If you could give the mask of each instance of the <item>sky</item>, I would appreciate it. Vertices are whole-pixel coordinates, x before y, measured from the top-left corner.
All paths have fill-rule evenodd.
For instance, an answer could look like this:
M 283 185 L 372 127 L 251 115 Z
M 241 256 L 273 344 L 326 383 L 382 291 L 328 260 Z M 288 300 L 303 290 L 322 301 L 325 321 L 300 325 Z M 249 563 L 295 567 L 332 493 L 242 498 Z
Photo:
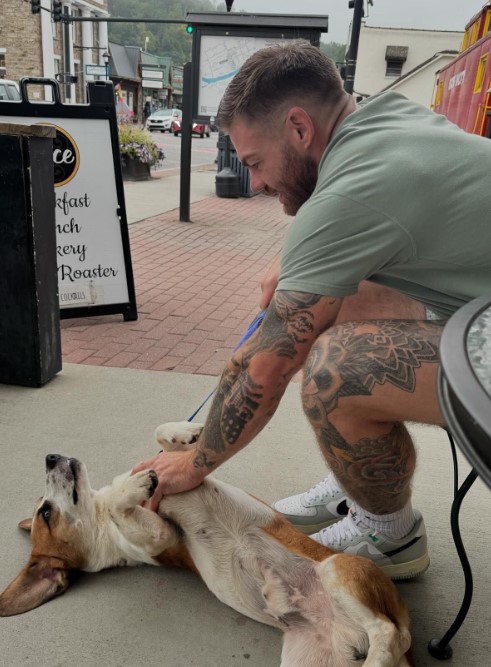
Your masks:
M 373 0 L 373 6 L 368 7 L 368 14 L 365 18 L 366 25 L 379 27 L 412 28 L 459 31 L 463 31 L 466 24 L 483 6 L 486 0 Z M 322 41 L 346 43 L 353 11 L 348 8 L 348 0 L 234 0 L 233 10 L 262 13 L 327 15 L 329 19 L 328 33 L 322 36 Z

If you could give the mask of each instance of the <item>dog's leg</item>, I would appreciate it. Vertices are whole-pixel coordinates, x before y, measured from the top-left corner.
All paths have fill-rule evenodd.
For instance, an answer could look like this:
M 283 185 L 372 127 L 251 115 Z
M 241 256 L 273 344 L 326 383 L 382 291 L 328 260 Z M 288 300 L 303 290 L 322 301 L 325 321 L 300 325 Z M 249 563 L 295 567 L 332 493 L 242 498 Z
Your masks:
M 405 664 L 403 656 L 410 651 L 411 640 L 407 610 L 392 582 L 386 577 L 379 568 L 369 561 L 344 554 L 340 554 L 316 565 L 317 571 L 325 588 L 329 593 L 333 602 L 368 635 L 369 649 L 363 667 L 397 667 Z
M 125 474 L 115 479 L 110 490 L 109 499 L 109 506 L 112 519 L 126 539 L 136 546 L 142 549 L 152 557 L 156 556 L 166 549 L 177 544 L 179 540 L 177 532 L 173 525 L 161 518 L 158 514 L 139 505 L 152 496 L 158 483 L 157 475 L 152 469 L 129 476 Z
M 198 438 L 203 428 L 203 424 L 184 421 L 182 422 L 170 422 L 160 425 L 155 432 L 155 436 L 158 443 L 164 450 L 169 451 L 186 450 L 191 448 Z
M 152 470 L 145 470 L 133 475 L 126 473 L 115 478 L 112 483 L 109 493 L 109 502 L 112 511 L 123 513 L 134 508 L 150 498 L 153 494 L 158 484 L 158 478 L 156 473 Z

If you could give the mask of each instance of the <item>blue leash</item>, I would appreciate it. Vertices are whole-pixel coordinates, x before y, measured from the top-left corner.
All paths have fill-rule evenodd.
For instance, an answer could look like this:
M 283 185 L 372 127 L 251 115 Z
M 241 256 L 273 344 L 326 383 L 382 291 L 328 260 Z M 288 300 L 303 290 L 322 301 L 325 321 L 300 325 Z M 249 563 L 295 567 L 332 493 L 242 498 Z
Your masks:
M 234 349 L 235 352 L 241 346 L 258 328 L 262 322 L 267 311 L 266 309 L 261 311 L 250 324 L 246 331 L 242 336 L 237 344 Z M 201 404 L 195 411 L 188 419 L 189 422 L 191 422 L 215 392 L 217 389 L 213 389 Z

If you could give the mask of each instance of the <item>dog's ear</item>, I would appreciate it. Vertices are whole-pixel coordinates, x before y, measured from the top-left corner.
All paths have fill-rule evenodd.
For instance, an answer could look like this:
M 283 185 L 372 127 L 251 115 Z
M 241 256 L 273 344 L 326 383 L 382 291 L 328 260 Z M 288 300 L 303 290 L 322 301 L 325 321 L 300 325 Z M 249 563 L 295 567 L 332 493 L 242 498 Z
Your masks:
M 23 520 L 18 523 L 18 527 L 23 530 L 30 532 L 32 527 L 33 519 L 32 517 Z M 37 500 L 34 506 L 33 513 L 35 513 L 40 504 L 44 497 L 40 496 Z
M 69 585 L 68 570 L 61 561 L 48 558 L 40 557 L 29 562 L 0 596 L 0 616 L 9 616 L 24 613 L 39 606 L 64 592 Z
M 30 532 L 31 530 L 33 520 L 32 517 L 30 517 L 23 520 L 22 520 L 18 523 L 18 527 L 23 530 Z

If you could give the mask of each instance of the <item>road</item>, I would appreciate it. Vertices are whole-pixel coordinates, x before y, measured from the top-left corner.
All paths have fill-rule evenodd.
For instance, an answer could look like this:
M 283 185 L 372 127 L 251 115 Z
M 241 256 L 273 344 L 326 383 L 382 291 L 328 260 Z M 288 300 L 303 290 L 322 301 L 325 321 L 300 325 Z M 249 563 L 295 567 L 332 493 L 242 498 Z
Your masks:
M 156 170 L 160 171 L 178 169 L 180 165 L 181 137 L 180 135 L 176 137 L 171 133 L 154 132 L 152 134 L 155 143 L 162 148 L 166 157 L 161 167 Z M 217 150 L 218 132 L 212 132 L 210 138 L 205 137 L 193 136 L 192 140 L 191 157 L 191 162 L 192 166 L 196 166 L 209 164 L 213 164 L 217 156 Z

